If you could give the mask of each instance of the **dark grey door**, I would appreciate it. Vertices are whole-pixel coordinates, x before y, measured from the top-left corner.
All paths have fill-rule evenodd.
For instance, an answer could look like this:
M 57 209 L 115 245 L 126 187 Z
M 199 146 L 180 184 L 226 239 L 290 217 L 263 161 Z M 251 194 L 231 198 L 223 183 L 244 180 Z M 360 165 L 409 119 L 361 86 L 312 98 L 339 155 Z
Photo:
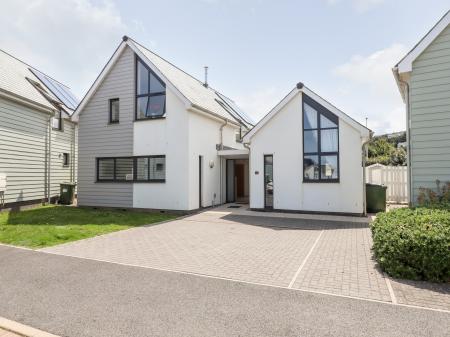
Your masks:
M 269 209 L 273 208 L 274 183 L 273 180 L 273 156 L 271 155 L 264 155 L 264 207 Z

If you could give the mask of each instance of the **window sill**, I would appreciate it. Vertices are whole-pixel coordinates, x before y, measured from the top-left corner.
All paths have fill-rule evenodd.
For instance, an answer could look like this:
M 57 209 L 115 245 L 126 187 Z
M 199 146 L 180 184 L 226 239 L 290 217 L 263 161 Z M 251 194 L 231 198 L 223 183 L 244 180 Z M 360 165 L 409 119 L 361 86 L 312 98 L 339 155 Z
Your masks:
M 120 124 L 119 121 L 109 121 L 107 125 L 115 125 Z
M 153 120 L 157 120 L 166 119 L 166 116 L 159 116 L 155 117 L 150 117 L 139 119 L 134 119 L 134 122 L 139 122 Z
M 134 183 L 140 183 L 138 184 L 145 183 L 152 183 L 150 184 L 157 183 L 164 183 L 167 181 L 163 180 L 150 180 L 146 181 L 132 180 L 96 180 L 95 183 L 127 183 L 125 184 Z
M 340 179 L 331 179 L 329 180 L 303 180 L 302 182 L 306 184 L 322 184 L 320 183 L 328 184 L 333 183 L 337 184 L 340 183 Z

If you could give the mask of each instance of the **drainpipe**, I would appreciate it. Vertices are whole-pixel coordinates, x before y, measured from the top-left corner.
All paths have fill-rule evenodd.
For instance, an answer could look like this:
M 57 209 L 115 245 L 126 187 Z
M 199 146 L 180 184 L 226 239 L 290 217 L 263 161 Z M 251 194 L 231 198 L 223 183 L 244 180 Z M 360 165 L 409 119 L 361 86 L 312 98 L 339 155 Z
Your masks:
M 367 217 L 367 212 L 366 183 L 366 166 L 367 146 L 370 141 L 371 141 L 373 133 L 371 132 L 370 131 L 369 139 L 363 143 L 362 148 L 362 156 L 363 176 L 363 215 Z
M 408 189 L 408 203 L 410 207 L 412 204 L 412 195 L 411 172 L 411 154 L 410 131 L 411 120 L 410 115 L 410 87 L 408 83 L 398 78 L 398 81 L 404 85 L 406 93 L 405 92 L 406 108 L 406 113 L 407 123 L 406 127 L 407 147 L 407 163 L 408 171 L 407 169 L 408 175 L 407 179 Z
M 49 120 L 49 130 L 48 149 L 48 168 L 47 187 L 47 194 L 48 192 L 47 199 L 49 205 L 51 202 L 51 154 L 52 156 L 51 150 L 51 146 L 52 128 L 52 116 Z
M 224 119 L 224 123 L 220 126 L 220 150 L 223 150 L 223 128 L 228 124 L 228 120 L 226 119 Z

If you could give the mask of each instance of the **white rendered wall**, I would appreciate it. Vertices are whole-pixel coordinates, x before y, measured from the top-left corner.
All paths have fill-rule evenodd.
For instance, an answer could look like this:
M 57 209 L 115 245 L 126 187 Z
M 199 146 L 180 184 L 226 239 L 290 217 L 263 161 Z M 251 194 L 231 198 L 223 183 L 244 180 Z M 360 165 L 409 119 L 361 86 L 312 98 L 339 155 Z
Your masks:
M 189 115 L 189 176 L 188 180 L 189 184 L 189 209 L 194 209 L 199 208 L 199 156 L 203 156 L 203 161 L 202 198 L 202 207 L 207 207 L 214 204 L 218 204 L 225 201 L 225 159 L 221 159 L 217 154 L 216 144 L 220 144 L 221 139 L 220 134 L 220 127 L 224 122 L 198 113 L 190 112 Z M 223 142 L 225 146 L 236 148 L 243 148 L 242 144 L 235 142 L 235 134 L 238 128 L 232 125 L 226 125 L 223 129 Z M 211 169 L 210 165 L 211 161 L 213 164 Z
M 341 119 L 339 121 L 340 183 L 303 183 L 302 134 L 302 105 L 301 94 L 298 94 L 261 129 L 251 138 L 250 165 L 250 208 L 264 208 L 264 188 L 263 184 L 264 174 L 263 158 L 265 154 L 273 155 L 274 209 L 287 210 L 350 213 L 363 213 L 363 178 L 361 158 L 361 138 L 359 132 Z M 256 170 L 260 174 L 255 174 Z
M 191 209 L 188 202 L 189 188 L 188 179 L 188 114 L 183 103 L 174 93 L 167 89 L 166 94 L 166 118 L 150 120 L 138 121 L 134 123 L 134 135 L 133 156 L 148 155 L 166 155 L 166 179 L 165 183 L 133 183 L 133 207 L 138 208 L 164 209 L 181 210 L 187 210 Z

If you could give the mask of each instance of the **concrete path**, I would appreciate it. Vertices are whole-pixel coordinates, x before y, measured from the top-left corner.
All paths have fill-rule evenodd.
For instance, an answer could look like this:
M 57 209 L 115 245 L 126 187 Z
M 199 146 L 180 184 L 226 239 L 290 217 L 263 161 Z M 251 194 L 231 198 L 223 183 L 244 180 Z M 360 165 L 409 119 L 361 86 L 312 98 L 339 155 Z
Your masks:
M 270 336 L 359 337 L 363 336 L 416 337 L 420 336 L 435 337 L 450 337 L 450 314 L 441 312 L 393 305 L 377 302 L 311 293 L 291 289 L 257 285 L 192 275 L 126 266 L 8 247 L 0 245 L 0 316 L 26 324 L 60 336 L 75 337 L 94 336 L 98 337 L 187 336 L 193 337 Z
M 450 285 L 433 285 L 428 283 L 395 281 L 388 278 L 378 269 L 371 252 L 372 240 L 367 220 L 362 218 L 253 212 L 242 209 L 221 208 L 190 216 L 182 219 L 153 226 L 136 228 L 45 249 L 43 251 L 51 253 L 163 270 L 191 273 L 279 287 L 283 287 L 358 298 L 446 310 L 450 310 Z

